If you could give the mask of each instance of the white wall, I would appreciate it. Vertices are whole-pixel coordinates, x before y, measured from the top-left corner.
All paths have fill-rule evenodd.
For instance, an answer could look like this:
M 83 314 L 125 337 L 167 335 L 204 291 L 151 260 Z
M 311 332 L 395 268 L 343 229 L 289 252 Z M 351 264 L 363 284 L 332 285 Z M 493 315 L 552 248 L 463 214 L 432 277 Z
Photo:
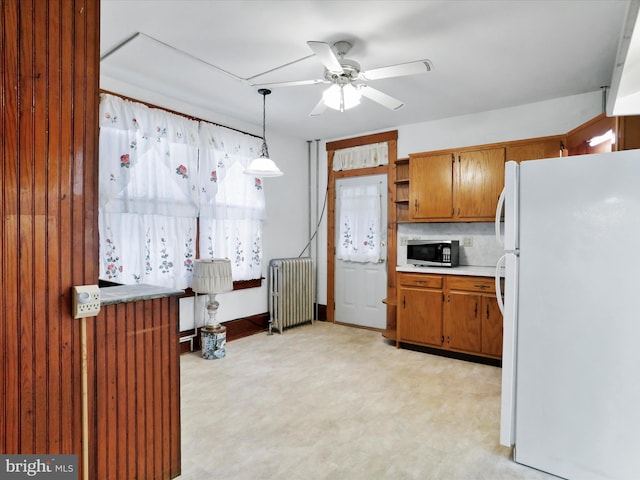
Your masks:
M 415 153 L 539 137 L 564 134 L 602 113 L 602 92 L 598 91 L 514 107 L 420 123 L 398 126 L 398 158 L 405 158 L 411 153 Z M 318 252 L 319 258 L 318 264 L 319 272 L 318 299 L 320 304 L 326 304 L 327 297 L 326 284 L 327 280 L 326 259 L 326 217 L 322 225 L 321 245 L 325 248 Z M 326 143 L 324 141 L 321 150 L 320 171 L 327 172 Z M 428 232 L 421 232 L 419 228 L 428 228 L 428 223 L 421 226 L 413 226 L 409 233 L 418 235 L 424 233 L 425 238 L 429 236 Z M 323 193 L 326 185 L 326 175 L 320 175 L 320 192 Z M 363 135 L 377 132 L 362 132 Z
M 599 91 L 509 108 L 414 124 L 398 126 L 398 158 L 405 157 L 412 153 L 493 143 L 566 133 L 602 112 L 602 97 Z M 338 139 L 324 139 L 317 143 L 319 154 L 316 159 L 316 141 L 312 143 L 269 130 L 267 121 L 267 136 L 270 154 L 285 174 L 281 177 L 264 179 L 267 208 L 267 217 L 263 233 L 263 276 L 268 276 L 268 261 L 273 258 L 294 257 L 301 253 L 308 240 L 309 220 L 308 189 L 310 169 L 313 201 L 311 208 L 311 222 L 315 227 L 325 199 L 327 176 L 326 142 Z M 102 76 L 100 87 L 106 90 L 251 133 L 261 134 L 260 118 L 256 124 L 247 124 L 192 105 L 184 103 Z M 219 296 L 220 305 L 219 320 L 224 321 L 263 313 L 268 310 L 267 285 L 265 280 L 262 287 L 226 293 Z M 316 241 L 312 242 L 312 257 L 317 256 L 318 284 L 318 302 L 326 305 L 327 261 L 326 214 L 325 210 Z M 192 315 L 193 302 L 189 300 L 181 306 L 185 320 Z M 309 170 L 309 148 L 311 152 L 311 166 Z M 361 132 L 364 135 L 377 132 Z
M 218 320 L 222 322 L 262 313 L 268 311 L 267 282 L 269 260 L 273 258 L 293 257 L 298 256 L 307 243 L 308 225 L 308 145 L 306 141 L 270 131 L 267 120 L 267 137 L 270 155 L 284 173 L 283 177 L 265 178 L 263 182 L 266 200 L 266 217 L 263 230 L 263 274 L 265 278 L 261 288 L 253 288 L 226 293 L 218 296 L 220 307 L 218 311 Z M 262 133 L 261 118 L 256 118 L 256 124 L 249 124 L 185 103 L 103 76 L 100 81 L 100 88 L 118 94 L 250 133 L 258 135 Z M 186 330 L 193 325 L 193 299 L 183 299 L 181 303 L 181 330 Z

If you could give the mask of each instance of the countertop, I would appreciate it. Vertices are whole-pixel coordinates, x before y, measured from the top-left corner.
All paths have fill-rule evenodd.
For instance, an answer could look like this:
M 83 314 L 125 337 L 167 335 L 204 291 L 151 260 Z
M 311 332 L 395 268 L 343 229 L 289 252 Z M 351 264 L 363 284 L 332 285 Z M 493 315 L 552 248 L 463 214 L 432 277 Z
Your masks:
M 139 284 L 137 285 L 125 285 L 104 287 L 100 288 L 101 306 L 160 298 L 171 296 L 183 295 L 185 291 L 176 289 L 146 284 Z
M 494 277 L 496 268 L 492 266 L 469 266 L 463 265 L 455 267 L 441 267 L 425 266 L 403 265 L 399 265 L 395 268 L 397 272 L 416 273 L 437 274 L 475 276 Z M 501 268 L 501 276 L 504 277 L 504 268 Z

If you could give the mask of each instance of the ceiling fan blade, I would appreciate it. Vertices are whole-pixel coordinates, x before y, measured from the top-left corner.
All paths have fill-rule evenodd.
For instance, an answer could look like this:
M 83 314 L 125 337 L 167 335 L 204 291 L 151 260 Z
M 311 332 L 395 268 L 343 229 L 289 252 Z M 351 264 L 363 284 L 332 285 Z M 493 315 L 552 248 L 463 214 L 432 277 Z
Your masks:
M 323 42 L 313 41 L 307 41 L 307 44 L 327 69 L 329 71 L 333 73 L 343 73 L 343 69 L 337 57 L 329 44 Z
M 432 65 L 430 61 L 425 59 L 424 60 L 406 63 L 390 66 L 378 68 L 359 73 L 359 77 L 364 80 L 374 80 L 393 77 L 403 76 L 426 73 L 432 70 Z
M 284 82 L 280 82 L 260 84 L 253 84 L 252 87 L 263 88 L 273 88 L 293 86 L 306 85 L 313 85 L 323 83 L 329 83 L 325 80 L 321 79 L 315 79 L 311 80 L 307 80 Z
M 367 85 L 359 85 L 358 89 L 361 94 L 366 97 L 373 101 L 378 103 L 389 109 L 394 111 L 398 110 L 404 106 L 404 103 L 399 100 L 384 93 Z
M 314 108 L 309 115 L 310 117 L 317 116 L 323 114 L 327 107 L 323 99 L 321 98 L 317 105 Z

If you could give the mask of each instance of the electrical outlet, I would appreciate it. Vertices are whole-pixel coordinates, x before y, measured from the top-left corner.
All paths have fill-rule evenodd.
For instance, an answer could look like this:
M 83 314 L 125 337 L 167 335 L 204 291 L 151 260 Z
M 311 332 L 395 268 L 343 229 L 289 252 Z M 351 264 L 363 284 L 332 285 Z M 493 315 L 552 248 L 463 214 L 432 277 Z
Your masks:
M 464 237 L 463 240 L 462 246 L 465 247 L 472 247 L 473 245 L 473 237 Z
M 100 291 L 98 285 L 87 285 L 85 286 L 74 286 L 72 289 L 72 311 L 74 318 L 78 319 L 81 318 L 97 316 L 100 311 L 101 300 L 100 295 Z

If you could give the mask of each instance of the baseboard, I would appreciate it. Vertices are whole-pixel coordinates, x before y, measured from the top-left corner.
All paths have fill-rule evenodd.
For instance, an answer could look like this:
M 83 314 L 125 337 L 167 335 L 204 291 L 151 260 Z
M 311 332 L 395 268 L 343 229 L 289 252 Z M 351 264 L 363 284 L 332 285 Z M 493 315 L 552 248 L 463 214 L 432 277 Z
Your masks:
M 264 313 L 258 314 L 225 322 L 223 324 L 227 329 L 226 337 L 228 342 L 259 333 L 268 331 L 269 319 L 269 313 Z M 180 332 L 180 353 L 185 353 L 193 351 L 200 350 L 200 334 L 199 329 L 197 335 L 194 335 L 193 331 Z M 326 305 L 318 304 L 318 320 L 322 321 L 326 321 Z
M 268 328 L 269 317 L 268 313 L 263 313 L 255 315 L 225 322 L 222 324 L 227 328 L 226 337 L 228 342 L 262 332 L 266 332 Z M 198 334 L 194 336 L 193 331 L 180 332 L 180 353 L 185 353 L 201 349 L 199 331 L 198 329 Z

